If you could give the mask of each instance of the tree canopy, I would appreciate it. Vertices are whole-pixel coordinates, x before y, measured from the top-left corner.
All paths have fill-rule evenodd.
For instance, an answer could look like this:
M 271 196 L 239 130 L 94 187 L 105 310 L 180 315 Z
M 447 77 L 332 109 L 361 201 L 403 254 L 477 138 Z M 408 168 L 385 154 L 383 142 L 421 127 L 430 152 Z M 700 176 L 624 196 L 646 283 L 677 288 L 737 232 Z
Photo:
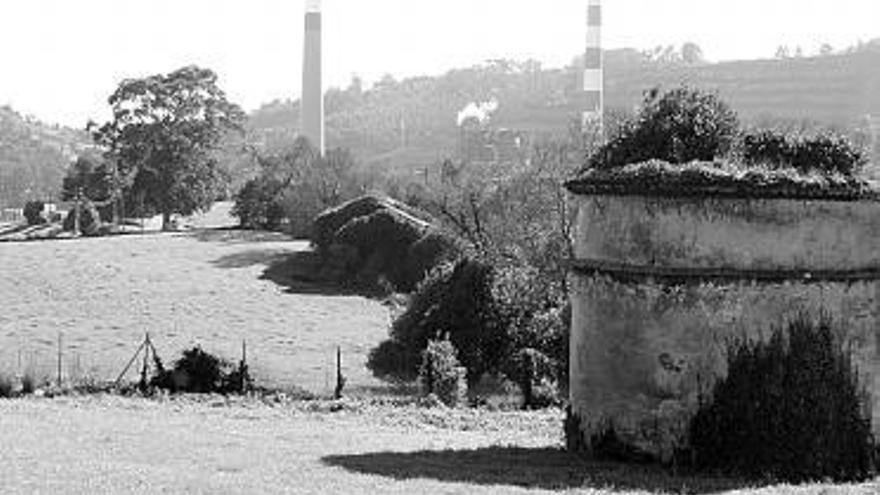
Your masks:
M 170 216 L 176 213 L 185 215 L 208 208 L 223 189 L 228 176 L 219 164 L 216 153 L 228 133 L 241 131 L 246 117 L 241 108 L 228 100 L 217 84 L 217 76 L 213 71 L 195 66 L 188 66 L 165 75 L 159 74 L 139 79 L 125 79 L 108 99 L 113 112 L 112 120 L 97 128 L 91 127 L 95 141 L 105 147 L 108 159 L 116 165 L 129 207 L 140 214 L 161 213 L 163 217 L 163 228 L 168 228 Z

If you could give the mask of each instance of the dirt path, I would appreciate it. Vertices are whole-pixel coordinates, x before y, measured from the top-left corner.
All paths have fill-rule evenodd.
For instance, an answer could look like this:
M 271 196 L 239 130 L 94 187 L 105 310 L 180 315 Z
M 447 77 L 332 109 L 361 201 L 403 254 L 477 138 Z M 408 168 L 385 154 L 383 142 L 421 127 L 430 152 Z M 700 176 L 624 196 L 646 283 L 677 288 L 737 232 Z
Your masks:
M 304 291 L 297 293 L 264 277 L 266 268 L 308 248 L 306 242 L 293 242 L 281 235 L 230 231 L 198 231 L 186 233 L 137 235 L 96 239 L 63 240 L 0 244 L 0 372 L 19 372 L 32 368 L 40 376 L 55 376 L 58 334 L 63 333 L 64 360 L 63 369 L 66 378 L 92 377 L 105 380 L 116 378 L 148 330 L 164 360 L 173 361 L 183 349 L 196 345 L 236 361 L 240 357 L 242 339 L 247 340 L 249 361 L 258 381 L 270 385 L 297 385 L 322 394 L 332 388 L 336 345 L 342 346 L 346 374 L 351 388 L 377 385 L 363 365 L 368 351 L 387 335 L 389 314 L 378 302 L 360 297 Z

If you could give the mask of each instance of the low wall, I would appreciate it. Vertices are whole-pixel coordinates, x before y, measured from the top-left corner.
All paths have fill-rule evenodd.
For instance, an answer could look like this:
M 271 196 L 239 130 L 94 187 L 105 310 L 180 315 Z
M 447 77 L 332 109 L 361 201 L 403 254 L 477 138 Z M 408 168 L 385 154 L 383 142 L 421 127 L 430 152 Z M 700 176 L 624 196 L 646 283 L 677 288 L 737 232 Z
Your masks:
M 594 194 L 574 198 L 579 211 L 574 240 L 575 258 L 572 273 L 571 402 L 586 438 L 611 424 L 623 441 L 662 458 L 669 456 L 697 406 L 700 391 L 707 391 L 715 378 L 726 373 L 724 351 L 730 338 L 745 336 L 760 338 L 801 311 L 826 312 L 841 326 L 844 342 L 853 349 L 855 363 L 872 398 L 875 432 L 880 433 L 880 379 L 873 380 L 880 368 L 876 351 L 880 317 L 880 203 L 869 201 L 713 198 Z

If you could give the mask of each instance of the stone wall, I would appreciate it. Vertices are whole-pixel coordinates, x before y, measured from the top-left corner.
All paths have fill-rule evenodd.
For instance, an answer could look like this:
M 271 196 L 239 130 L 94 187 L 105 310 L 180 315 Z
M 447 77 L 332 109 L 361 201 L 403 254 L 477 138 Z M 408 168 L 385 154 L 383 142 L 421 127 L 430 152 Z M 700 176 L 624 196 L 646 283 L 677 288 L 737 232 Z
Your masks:
M 622 440 L 661 458 L 668 456 L 697 406 L 700 392 L 708 391 L 715 377 L 725 374 L 724 350 L 730 338 L 768 336 L 772 330 L 801 311 L 828 312 L 842 329 L 844 342 L 851 347 L 863 382 L 872 396 L 875 432 L 880 426 L 880 380 L 872 379 L 880 369 L 876 350 L 880 319 L 880 203 L 872 202 L 651 197 L 632 195 L 583 195 L 575 198 L 579 213 L 575 237 L 575 259 L 573 272 L 570 400 L 586 438 L 611 423 Z

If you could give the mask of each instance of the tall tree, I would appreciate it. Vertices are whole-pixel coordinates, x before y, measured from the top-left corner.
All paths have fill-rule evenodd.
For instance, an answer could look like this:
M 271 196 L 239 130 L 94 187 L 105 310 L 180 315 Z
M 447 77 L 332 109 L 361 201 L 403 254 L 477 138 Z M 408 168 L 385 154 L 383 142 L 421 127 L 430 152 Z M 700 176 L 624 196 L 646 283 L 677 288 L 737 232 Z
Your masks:
M 164 230 L 169 228 L 171 214 L 188 214 L 208 208 L 223 189 L 227 176 L 218 164 L 216 152 L 229 132 L 242 132 L 245 115 L 239 106 L 228 101 L 225 94 L 217 84 L 217 76 L 213 71 L 195 66 L 187 66 L 166 75 L 159 74 L 144 78 L 124 80 L 108 100 L 113 112 L 113 119 L 93 131 L 93 139 L 107 150 L 108 157 L 119 166 L 118 175 L 124 178 L 127 202 L 142 209 L 139 214 L 162 213 Z

